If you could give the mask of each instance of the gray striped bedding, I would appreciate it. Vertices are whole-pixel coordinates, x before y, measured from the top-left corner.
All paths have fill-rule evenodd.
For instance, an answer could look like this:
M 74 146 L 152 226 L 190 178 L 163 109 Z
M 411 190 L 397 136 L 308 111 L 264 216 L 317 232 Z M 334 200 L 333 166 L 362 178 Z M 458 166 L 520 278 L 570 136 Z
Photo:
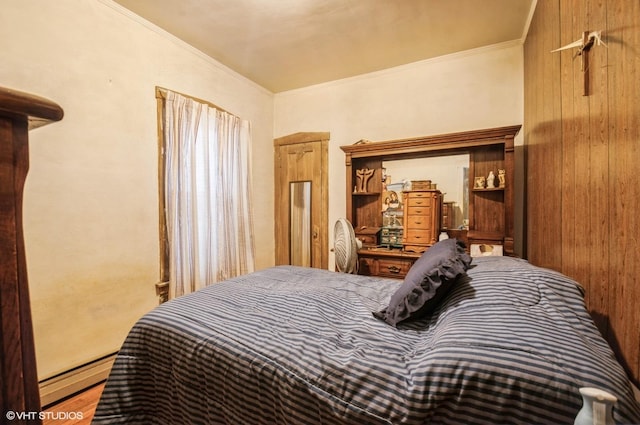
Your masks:
M 130 332 L 117 357 L 92 423 L 97 424 L 357 424 L 426 424 L 571 423 L 583 403 L 577 389 L 584 386 L 597 387 L 613 393 L 618 399 L 613 415 L 617 423 L 640 423 L 640 406 L 634 401 L 630 383 L 605 341 L 600 336 L 584 306 L 581 287 L 563 275 L 530 265 L 527 261 L 504 257 L 475 258 L 466 278 L 460 279 L 432 316 L 394 328 L 371 315 L 385 306 L 401 281 L 288 266 L 275 267 L 219 283 L 164 304 L 142 317 Z

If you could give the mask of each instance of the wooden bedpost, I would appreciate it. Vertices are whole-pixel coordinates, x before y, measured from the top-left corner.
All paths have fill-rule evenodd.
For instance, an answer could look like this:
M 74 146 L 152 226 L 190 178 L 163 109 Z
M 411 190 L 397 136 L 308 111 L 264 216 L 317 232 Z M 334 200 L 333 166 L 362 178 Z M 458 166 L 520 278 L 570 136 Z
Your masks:
M 0 311 L 0 402 L 2 419 L 14 424 L 40 424 L 39 412 L 41 411 L 32 326 L 22 223 L 22 212 L 23 190 L 29 164 L 28 151 L 28 130 L 62 119 L 63 111 L 57 104 L 36 96 L 0 87 Z

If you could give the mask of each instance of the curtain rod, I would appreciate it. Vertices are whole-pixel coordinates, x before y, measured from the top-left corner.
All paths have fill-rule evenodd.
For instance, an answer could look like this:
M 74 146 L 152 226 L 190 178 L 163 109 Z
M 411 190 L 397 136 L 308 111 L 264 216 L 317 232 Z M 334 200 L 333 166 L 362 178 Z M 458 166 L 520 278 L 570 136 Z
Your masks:
M 239 116 L 228 111 L 208 101 L 189 95 L 172 90 L 167 89 L 162 87 L 156 86 L 156 98 L 161 99 L 166 99 L 167 95 L 167 92 L 171 91 L 185 97 L 189 98 L 193 100 L 207 105 L 220 111 L 239 117 Z

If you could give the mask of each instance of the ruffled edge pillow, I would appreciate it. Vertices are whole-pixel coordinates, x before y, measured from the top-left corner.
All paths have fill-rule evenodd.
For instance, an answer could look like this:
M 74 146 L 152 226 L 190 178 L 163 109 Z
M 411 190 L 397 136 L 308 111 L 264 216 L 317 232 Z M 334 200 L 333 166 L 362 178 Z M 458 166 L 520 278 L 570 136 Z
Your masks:
M 464 243 L 456 239 L 446 239 L 433 245 L 416 261 L 407 274 L 401 287 L 392 295 L 388 307 L 378 312 L 374 312 L 373 315 L 393 326 L 405 320 L 422 318 L 431 313 L 448 292 L 459 277 L 465 275 L 473 259 L 466 253 Z

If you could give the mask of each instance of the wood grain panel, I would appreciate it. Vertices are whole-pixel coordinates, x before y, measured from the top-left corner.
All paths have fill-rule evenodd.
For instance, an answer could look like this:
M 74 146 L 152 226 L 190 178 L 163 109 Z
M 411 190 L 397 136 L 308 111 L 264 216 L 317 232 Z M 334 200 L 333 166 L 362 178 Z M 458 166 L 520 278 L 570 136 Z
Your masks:
M 587 82 L 587 96 L 582 93 L 577 100 L 582 103 L 581 110 L 587 112 L 589 168 L 588 184 L 589 200 L 588 229 L 589 263 L 593 265 L 589 271 L 589 282 L 588 301 L 590 310 L 598 312 L 610 310 L 609 301 L 609 254 L 608 242 L 610 237 L 609 221 L 611 193 L 609 182 L 609 165 L 606 160 L 609 151 L 607 77 L 607 49 L 603 46 L 594 46 L 588 52 L 587 68 L 581 75 Z M 606 2 L 587 2 L 584 26 L 588 31 L 606 28 Z M 594 319 L 602 334 L 606 337 L 609 333 L 608 317 L 594 314 Z
M 610 252 L 610 310 L 608 315 L 611 327 L 610 340 L 620 352 L 624 353 L 623 366 L 634 375 L 637 384 L 640 380 L 640 309 L 638 305 L 640 298 L 640 259 L 638 254 L 640 221 L 638 216 L 640 209 L 640 47 L 640 3 L 636 0 L 609 0 L 607 4 L 607 50 L 609 131 L 610 213 L 610 227 L 611 237 L 607 245 Z
M 582 282 L 589 272 L 578 266 L 581 255 L 579 251 L 588 249 L 582 238 L 580 229 L 584 226 L 584 209 L 587 204 L 580 209 L 583 196 L 584 185 L 575 185 L 584 181 L 583 168 L 578 169 L 577 163 L 586 166 L 585 158 L 575 158 L 584 153 L 581 129 L 585 126 L 578 121 L 574 99 L 574 92 L 580 89 L 580 81 L 576 89 L 575 67 L 577 66 L 573 59 L 575 52 L 571 50 L 566 50 L 555 54 L 560 55 L 561 77 L 561 83 L 562 137 L 561 141 L 562 151 L 562 216 L 561 220 L 562 248 L 562 256 L 561 271 Z M 560 10 L 561 46 L 575 40 L 575 34 L 582 31 L 575 29 L 573 13 L 567 13 L 574 8 L 572 0 L 560 0 Z M 575 14 L 582 14 L 581 10 L 576 10 Z M 587 263 L 582 254 L 583 264 Z
M 638 178 L 640 159 L 640 75 L 640 4 L 637 0 L 539 0 L 525 43 L 525 136 L 527 191 L 526 252 L 532 263 L 559 270 L 579 281 L 585 288 L 587 305 L 597 325 L 636 384 L 640 381 L 640 311 L 636 301 L 640 299 L 638 242 L 640 185 Z M 586 97 L 584 91 L 585 74 L 581 68 L 581 59 L 576 48 L 553 54 L 549 51 L 580 38 L 583 32 L 601 30 L 606 46 L 593 46 L 588 52 Z
M 608 209 L 597 207 L 608 205 L 608 166 L 606 161 L 608 146 L 606 104 L 606 88 L 603 94 L 602 85 L 606 86 L 606 73 L 603 80 L 602 64 L 606 59 L 606 50 L 600 46 L 595 46 L 581 55 L 576 55 L 576 49 L 561 51 L 562 93 L 562 124 L 563 168 L 565 175 L 563 182 L 563 257 L 562 271 L 584 284 L 586 292 L 585 299 L 590 308 L 595 311 L 607 311 L 608 291 L 608 248 L 606 242 L 608 238 Z M 604 25 L 600 16 L 604 15 L 603 10 L 593 3 L 580 0 L 562 0 L 560 9 L 562 45 L 580 38 L 584 32 Z M 606 319 L 598 315 L 596 319 L 601 332 L 606 335 L 607 331 Z M 585 80 L 588 84 L 588 96 L 584 95 Z
M 537 241 L 533 245 L 525 242 L 527 258 L 544 267 L 559 269 L 561 260 L 561 220 L 562 206 L 561 197 L 562 165 L 560 81 L 557 77 L 560 73 L 560 55 L 549 53 L 560 45 L 559 22 L 559 0 L 539 1 L 525 44 L 525 75 L 524 82 L 526 106 L 525 110 L 526 170 L 526 189 L 532 202 L 526 199 L 526 240 Z M 544 199 L 544 210 L 538 203 Z

